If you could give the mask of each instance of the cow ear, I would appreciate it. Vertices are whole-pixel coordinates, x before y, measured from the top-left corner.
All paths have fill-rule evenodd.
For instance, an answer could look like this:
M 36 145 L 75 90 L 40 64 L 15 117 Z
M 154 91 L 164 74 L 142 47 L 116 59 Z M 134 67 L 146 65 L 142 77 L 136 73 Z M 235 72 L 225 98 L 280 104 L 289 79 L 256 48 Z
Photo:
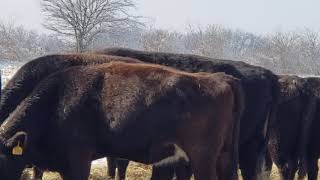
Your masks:
M 18 132 L 11 138 L 10 138 L 6 144 L 7 148 L 9 148 L 11 151 L 12 155 L 23 155 L 24 152 L 26 148 L 27 144 L 27 134 L 24 132 Z

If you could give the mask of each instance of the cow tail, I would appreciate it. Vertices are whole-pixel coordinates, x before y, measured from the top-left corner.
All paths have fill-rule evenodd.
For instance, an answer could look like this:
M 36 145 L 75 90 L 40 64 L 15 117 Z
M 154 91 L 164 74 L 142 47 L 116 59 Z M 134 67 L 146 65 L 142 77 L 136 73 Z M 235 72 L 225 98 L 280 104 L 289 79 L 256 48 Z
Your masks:
M 271 132 L 272 128 L 276 125 L 277 117 L 278 106 L 280 102 L 280 86 L 278 80 L 278 76 L 272 74 L 271 79 L 271 97 L 270 102 L 268 105 L 268 113 L 267 118 L 265 122 L 263 130 L 263 134 L 262 134 L 264 138 L 263 149 L 260 157 L 261 167 L 260 167 L 262 171 L 267 171 L 271 171 L 272 165 L 272 163 L 270 163 L 270 158 L 268 161 L 267 158 L 269 156 L 268 145 L 269 141 L 272 131 Z M 266 174 L 269 178 L 270 172 L 267 173 L 269 174 Z
M 234 127 L 232 136 L 233 152 L 232 151 L 234 162 L 233 160 L 232 169 L 232 173 L 235 173 L 236 177 L 237 175 L 238 165 L 239 159 L 238 154 L 239 146 L 240 126 L 240 122 L 244 109 L 245 104 L 244 103 L 244 94 L 242 86 L 241 80 L 237 79 L 232 83 L 232 87 L 234 95 L 234 104 L 233 111 L 234 123 Z
M 265 141 L 264 140 L 264 145 L 265 149 L 263 150 L 264 152 L 263 158 L 267 157 L 266 156 L 265 153 L 268 153 L 268 145 L 271 134 L 270 135 L 272 127 L 276 125 L 277 117 L 276 118 L 277 114 L 278 106 L 280 102 L 280 87 L 277 76 L 273 75 L 271 81 L 271 100 L 269 106 L 268 115 L 264 126 L 264 130 L 263 134 Z
M 278 77 L 274 75 L 272 78 L 271 85 L 271 102 L 269 112 L 269 116 L 267 120 L 266 121 L 267 124 L 266 125 L 265 134 L 266 144 L 268 144 L 269 138 L 270 128 L 274 125 L 275 125 L 277 118 L 276 119 L 277 114 L 278 106 L 280 102 L 280 86 L 278 81 Z

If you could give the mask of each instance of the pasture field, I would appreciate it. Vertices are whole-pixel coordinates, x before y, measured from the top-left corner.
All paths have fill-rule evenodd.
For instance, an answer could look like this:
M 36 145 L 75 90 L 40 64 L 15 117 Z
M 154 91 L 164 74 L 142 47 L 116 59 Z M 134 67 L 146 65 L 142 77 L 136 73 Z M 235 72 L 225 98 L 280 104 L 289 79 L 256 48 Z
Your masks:
M 130 162 L 127 173 L 126 180 L 149 180 L 151 176 L 151 170 L 152 170 L 151 166 L 140 164 L 141 163 Z M 100 161 L 100 162 L 92 164 L 91 174 L 89 180 L 107 180 L 107 166 L 105 161 Z M 49 172 L 45 172 L 43 180 L 61 180 L 61 178 L 58 173 Z M 273 168 L 271 175 L 271 180 L 280 180 L 280 178 L 276 167 L 274 165 Z M 30 170 L 26 170 L 23 175 L 22 180 L 32 180 L 32 174 Z M 239 180 L 242 180 L 241 176 L 239 174 Z M 320 175 L 318 175 L 318 178 L 320 178 Z

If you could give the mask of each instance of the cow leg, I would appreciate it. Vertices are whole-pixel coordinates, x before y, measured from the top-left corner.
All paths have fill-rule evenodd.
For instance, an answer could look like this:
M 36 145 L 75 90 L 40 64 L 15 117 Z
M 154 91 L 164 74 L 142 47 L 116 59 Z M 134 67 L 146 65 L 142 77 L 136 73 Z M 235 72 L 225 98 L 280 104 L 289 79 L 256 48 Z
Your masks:
M 88 151 L 82 148 L 78 147 L 79 148 L 72 148 L 72 149 L 68 155 L 68 162 L 69 160 L 68 166 L 69 164 L 68 169 L 63 172 L 61 172 L 61 176 L 63 177 L 63 180 L 88 180 L 90 172 L 91 163 L 92 157 L 90 151 Z
M 245 180 L 256 180 L 256 164 L 258 157 L 258 153 L 253 151 L 252 150 L 251 154 L 249 148 L 240 148 L 239 155 L 239 161 L 241 172 L 242 178 Z
M 308 167 L 307 171 L 308 173 L 308 180 L 315 180 L 317 179 L 318 169 L 318 158 L 315 156 L 310 156 L 312 157 L 308 157 L 307 161 Z
M 265 155 L 265 164 L 266 176 L 268 180 L 270 177 L 270 176 L 272 169 L 272 164 L 273 164 L 270 153 L 269 154 L 269 150 Z
M 282 179 L 289 180 L 293 180 L 295 175 L 295 173 L 297 169 L 297 165 L 295 160 L 291 159 L 287 161 L 287 163 L 279 168 L 280 172 L 280 177 L 281 175 Z
M 190 167 L 188 158 L 184 151 L 176 144 L 166 145 L 157 146 L 157 145 L 152 148 L 152 153 L 158 155 L 158 157 L 153 157 L 156 159 L 161 159 L 161 160 L 154 164 L 152 170 L 152 175 L 151 179 L 154 180 L 177 180 L 175 179 L 181 180 L 190 179 L 192 172 Z M 168 153 L 164 156 L 160 155 L 164 152 L 168 152 L 171 156 L 167 157 Z M 174 150 L 170 148 L 172 148 L 173 146 Z M 176 172 L 176 177 L 174 176 L 175 174 Z M 173 155 L 172 153 L 171 151 L 173 151 Z
M 165 167 L 157 166 L 153 166 L 152 171 L 152 175 L 151 180 L 172 180 L 174 176 L 174 168 L 172 167 Z
M 108 168 L 107 166 L 108 173 L 107 171 L 109 179 L 113 179 L 115 178 L 116 168 L 116 160 L 117 162 L 116 158 L 108 157 L 107 158 L 107 164 Z
M 287 180 L 289 175 L 288 174 L 289 170 L 288 163 L 283 163 L 279 165 L 277 165 L 281 179 L 286 180 Z
M 219 180 L 233 180 L 238 179 L 237 171 L 238 167 L 238 141 L 239 133 L 237 126 L 236 127 L 237 129 L 234 129 L 234 132 L 229 134 L 225 140 L 224 139 L 224 143 L 221 154 L 218 157 L 217 171 Z
M 296 172 L 298 168 L 298 163 L 296 159 L 294 158 L 295 159 L 290 159 L 288 163 L 288 180 L 294 180 L 294 177 Z
M 126 172 L 129 162 L 129 160 L 120 159 L 116 159 L 117 168 L 117 172 L 116 175 L 115 180 L 124 180 L 126 176 Z
M 34 176 L 35 179 L 38 180 L 42 180 L 43 175 L 43 171 L 39 168 L 35 166 L 33 166 Z
M 211 180 L 216 180 L 218 179 L 217 175 L 216 164 L 216 160 L 212 161 L 212 159 L 217 159 L 215 158 L 210 158 L 207 156 L 205 156 L 204 154 L 192 159 L 191 159 L 195 180 L 204 180 L 202 179 Z
M 306 171 L 307 171 L 304 165 L 300 163 L 299 162 L 298 170 L 297 175 L 298 173 L 298 180 L 302 180 L 306 177 L 307 173 Z
M 210 180 L 216 180 L 218 179 L 217 172 L 217 162 L 219 154 L 218 152 L 221 152 L 222 145 L 217 144 L 215 145 L 208 143 L 204 145 L 197 144 L 194 144 L 194 148 L 191 149 L 191 151 L 187 151 L 188 156 L 189 155 L 193 173 L 194 175 L 194 179 L 197 180 L 205 180 L 203 179 Z
M 266 147 L 264 146 L 265 142 L 264 138 L 261 136 L 260 138 L 256 137 L 257 138 L 255 141 L 248 144 L 242 144 L 239 149 L 239 162 L 242 176 L 244 180 L 254 180 L 258 179 L 258 176 L 261 176 L 262 171 L 262 167 L 264 164 L 265 155 Z
M 297 172 L 298 168 L 298 164 L 296 163 L 299 163 L 295 160 L 294 160 L 290 162 L 289 167 L 290 167 L 289 170 L 288 175 L 289 173 L 289 178 L 287 179 L 291 180 L 294 180 L 295 174 Z
M 192 169 L 190 163 L 184 164 L 186 163 L 182 163 L 182 164 L 177 166 L 175 169 L 176 176 L 176 180 L 190 180 L 192 175 Z
M 232 180 L 237 179 L 237 170 L 234 170 L 234 172 L 232 172 L 233 161 L 230 156 L 230 153 L 228 152 L 224 152 L 219 156 L 218 160 L 217 171 L 219 180 Z
M 151 179 L 154 180 L 190 180 L 192 173 L 191 165 L 188 163 L 182 162 L 184 163 L 178 163 L 175 165 L 163 167 L 159 166 L 153 166 Z M 173 175 L 175 174 L 176 176 Z

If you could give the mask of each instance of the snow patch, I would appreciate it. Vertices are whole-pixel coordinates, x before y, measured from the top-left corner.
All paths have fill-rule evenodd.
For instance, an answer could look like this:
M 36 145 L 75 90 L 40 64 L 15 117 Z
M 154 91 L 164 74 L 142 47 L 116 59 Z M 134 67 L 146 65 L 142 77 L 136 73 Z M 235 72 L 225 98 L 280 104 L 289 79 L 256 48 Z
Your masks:
M 2 84 L 1 88 L 2 90 L 4 86 L 5 88 L 6 83 L 10 80 L 19 68 L 24 64 L 26 63 L 22 62 L 19 62 L 8 60 L 0 60 L 0 66 L 1 76 L 1 80 Z

